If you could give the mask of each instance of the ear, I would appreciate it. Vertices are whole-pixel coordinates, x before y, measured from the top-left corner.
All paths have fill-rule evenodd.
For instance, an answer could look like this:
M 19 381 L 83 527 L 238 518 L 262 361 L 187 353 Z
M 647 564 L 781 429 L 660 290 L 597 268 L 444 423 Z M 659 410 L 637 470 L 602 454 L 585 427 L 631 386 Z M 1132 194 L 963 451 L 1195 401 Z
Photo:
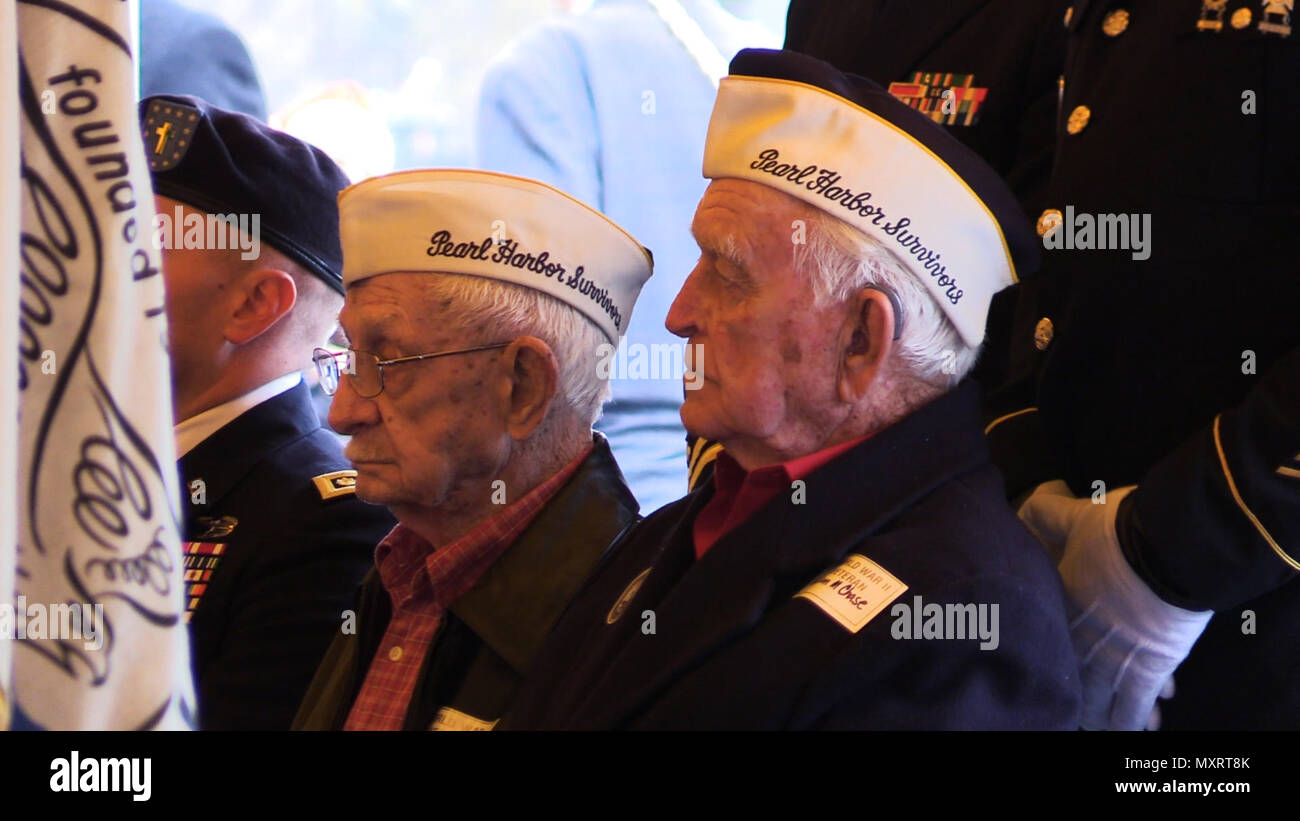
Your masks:
M 226 323 L 224 335 L 228 342 L 239 345 L 247 344 L 267 331 L 292 310 L 296 302 L 297 292 L 292 276 L 285 271 L 270 267 L 262 267 L 248 271 L 234 282 L 235 294 L 238 303 Z
M 855 406 L 881 376 L 893 346 L 894 327 L 897 320 L 894 314 L 893 303 L 887 294 L 875 288 L 866 288 L 857 292 L 850 301 L 854 307 L 845 324 L 841 340 L 843 354 L 837 384 L 838 399 Z
M 506 430 L 515 441 L 525 440 L 542 422 L 557 391 L 558 381 L 558 362 L 549 346 L 537 337 L 524 336 L 518 338 L 505 348 L 502 360 L 511 380 L 511 389 L 506 412 Z

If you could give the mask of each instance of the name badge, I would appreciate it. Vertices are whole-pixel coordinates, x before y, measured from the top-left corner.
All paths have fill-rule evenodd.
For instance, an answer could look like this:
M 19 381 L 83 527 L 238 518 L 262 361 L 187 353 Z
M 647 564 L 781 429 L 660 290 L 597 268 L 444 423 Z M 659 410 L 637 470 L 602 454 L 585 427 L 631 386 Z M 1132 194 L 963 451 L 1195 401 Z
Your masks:
M 450 707 L 443 707 L 437 713 L 429 729 L 433 731 L 489 731 L 493 729 L 500 719 L 489 721 L 475 717 Z
M 795 597 L 809 600 L 851 633 L 856 633 L 900 595 L 907 590 L 907 586 L 871 559 L 858 554 L 850 554 L 843 563 L 827 572 L 801 590 Z

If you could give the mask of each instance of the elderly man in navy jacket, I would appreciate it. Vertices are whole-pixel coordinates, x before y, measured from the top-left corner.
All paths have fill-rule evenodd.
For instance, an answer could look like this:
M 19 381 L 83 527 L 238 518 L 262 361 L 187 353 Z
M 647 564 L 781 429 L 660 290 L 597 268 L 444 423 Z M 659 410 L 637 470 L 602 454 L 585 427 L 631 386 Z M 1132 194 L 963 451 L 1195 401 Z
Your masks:
M 688 431 L 724 444 L 714 477 L 687 497 L 650 516 L 617 543 L 552 635 L 504 726 L 511 728 L 944 729 L 960 728 L 1063 729 L 1078 726 L 1079 687 L 1058 578 L 1047 557 L 1004 502 L 1001 476 L 988 460 L 976 390 L 963 378 L 979 353 L 990 298 L 1036 264 L 1033 237 L 1014 197 L 990 168 L 938 126 L 872 83 L 800 54 L 741 51 L 720 87 L 705 148 L 704 172 L 711 180 L 691 227 L 702 254 L 667 315 L 667 327 L 690 342 L 694 368 L 681 414 Z

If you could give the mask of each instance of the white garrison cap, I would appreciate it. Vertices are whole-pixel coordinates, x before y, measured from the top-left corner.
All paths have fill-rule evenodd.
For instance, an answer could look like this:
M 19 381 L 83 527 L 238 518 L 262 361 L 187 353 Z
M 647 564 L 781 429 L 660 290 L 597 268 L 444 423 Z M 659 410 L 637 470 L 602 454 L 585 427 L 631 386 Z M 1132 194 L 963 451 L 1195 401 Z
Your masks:
M 614 345 L 626 330 L 636 299 L 652 272 L 652 256 L 630 234 L 599 212 L 555 188 L 530 179 L 479 170 L 435 169 L 400 172 L 372 178 L 346 188 L 338 195 L 344 286 L 381 274 L 403 272 L 474 275 L 512 283 L 543 292 L 571 306 L 595 323 Z
M 835 216 L 881 242 L 923 284 L 969 345 L 983 341 L 988 308 L 994 294 L 1017 281 L 1017 267 L 1032 269 L 1037 265 L 1037 242 L 1012 192 L 988 165 L 939 126 L 868 80 L 843 73 L 821 61 L 791 52 L 744 50 L 731 62 L 731 75 L 722 79 L 706 139 L 703 172 L 707 178 L 738 178 L 774 188 Z

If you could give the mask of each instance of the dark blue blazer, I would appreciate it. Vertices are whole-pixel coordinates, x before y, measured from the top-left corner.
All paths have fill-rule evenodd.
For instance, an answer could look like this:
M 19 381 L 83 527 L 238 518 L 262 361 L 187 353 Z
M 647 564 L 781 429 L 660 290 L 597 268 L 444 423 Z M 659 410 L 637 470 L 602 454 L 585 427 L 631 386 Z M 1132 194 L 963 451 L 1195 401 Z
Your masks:
M 647 518 L 615 545 L 547 641 L 503 729 L 953 729 L 958 728 L 1075 729 L 1080 688 L 1058 577 L 1046 554 L 1006 505 L 1000 474 L 988 461 L 975 386 L 968 383 L 919 410 L 806 477 L 802 504 L 781 495 L 695 560 L 691 525 L 714 491 L 713 482 Z M 894 638 L 892 604 L 854 634 L 798 592 L 851 554 L 867 556 L 909 587 L 896 603 L 999 605 L 997 649 L 980 650 L 980 640 Z M 622 604 L 630 582 L 649 569 L 638 591 Z
M 301 384 L 251 409 L 199 444 L 181 459 L 187 540 L 225 544 L 191 616 L 192 661 L 198 694 L 201 729 L 287 729 L 316 668 L 332 638 L 339 633 L 357 587 L 373 563 L 373 549 L 395 523 L 386 508 L 365 504 L 349 492 L 322 492 L 314 477 L 349 469 L 336 436 L 320 424 L 306 386 Z M 202 478 L 205 504 L 195 504 L 188 483 Z

